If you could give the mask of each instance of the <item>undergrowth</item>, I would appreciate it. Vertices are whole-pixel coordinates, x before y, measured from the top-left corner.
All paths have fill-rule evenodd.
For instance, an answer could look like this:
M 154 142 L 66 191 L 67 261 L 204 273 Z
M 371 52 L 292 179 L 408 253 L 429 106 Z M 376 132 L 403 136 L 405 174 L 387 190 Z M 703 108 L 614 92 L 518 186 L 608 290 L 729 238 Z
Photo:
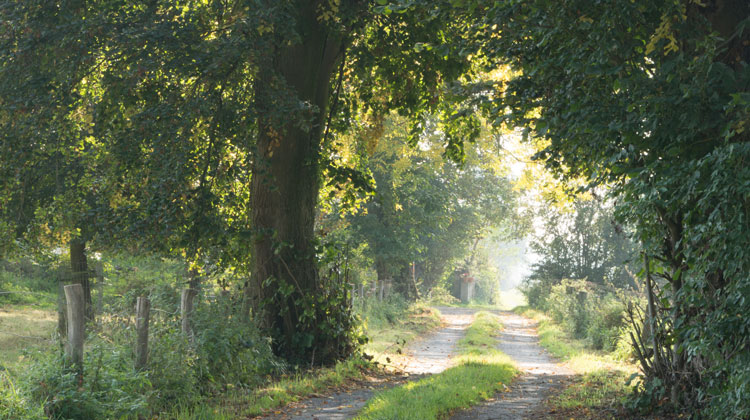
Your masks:
M 616 353 L 592 349 L 589 340 L 573 338 L 571 333 L 542 312 L 526 307 L 518 307 L 514 312 L 532 318 L 538 322 L 537 328 L 541 345 L 573 371 L 572 382 L 568 384 L 564 390 L 546 401 L 547 411 L 556 412 L 556 418 L 574 418 L 589 419 L 612 418 L 612 413 L 618 413 L 624 410 L 624 403 L 632 391 L 628 384 L 628 378 L 638 370 L 634 365 L 625 361 Z

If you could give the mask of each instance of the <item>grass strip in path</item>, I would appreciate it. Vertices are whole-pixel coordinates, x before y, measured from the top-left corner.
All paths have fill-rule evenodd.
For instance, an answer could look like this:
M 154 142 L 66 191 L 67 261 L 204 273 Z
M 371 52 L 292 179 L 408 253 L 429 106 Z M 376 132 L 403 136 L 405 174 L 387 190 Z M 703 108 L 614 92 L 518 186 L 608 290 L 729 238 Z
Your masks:
M 459 355 L 456 360 L 456 365 L 439 374 L 430 376 L 401 386 L 380 392 L 370 400 L 356 419 L 364 420 L 407 419 L 438 419 L 457 409 L 471 406 L 482 400 L 490 398 L 497 392 L 503 390 L 517 372 L 510 358 L 495 348 L 496 341 L 495 334 L 503 327 L 498 317 L 486 312 L 479 312 L 463 339 L 459 343 Z

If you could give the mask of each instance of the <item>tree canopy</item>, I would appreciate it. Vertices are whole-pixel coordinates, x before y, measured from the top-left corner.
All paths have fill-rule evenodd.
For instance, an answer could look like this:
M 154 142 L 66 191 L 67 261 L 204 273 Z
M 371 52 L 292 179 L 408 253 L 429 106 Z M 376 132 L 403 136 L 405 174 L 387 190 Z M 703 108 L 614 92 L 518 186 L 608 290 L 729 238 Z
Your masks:
M 506 195 L 506 187 L 483 168 L 473 167 L 467 148 L 484 130 L 480 113 L 497 128 L 519 127 L 539 150 L 535 157 L 563 180 L 584 180 L 586 189 L 609 187 L 620 222 L 631 227 L 645 254 L 642 277 L 665 316 L 652 355 L 641 360 L 648 381 L 663 388 L 676 404 L 695 404 L 715 414 L 748 399 L 750 330 L 748 293 L 750 209 L 748 122 L 750 118 L 750 5 L 744 0 L 609 0 L 524 0 L 486 3 L 472 0 L 197 0 L 144 2 L 128 0 L 4 2 L 0 14 L 0 250 L 9 250 L 20 241 L 68 240 L 102 244 L 127 243 L 181 255 L 198 265 L 207 259 L 236 266 L 246 274 L 245 295 L 260 325 L 272 332 L 274 352 L 302 364 L 328 363 L 348 356 L 355 347 L 354 323 L 346 309 L 347 291 L 319 270 L 320 255 L 315 228 L 320 194 L 340 189 L 347 201 L 372 188 L 371 173 L 381 193 L 368 203 L 369 222 L 400 247 L 373 245 L 374 250 L 404 249 L 399 257 L 414 260 L 421 249 L 440 249 L 459 222 L 470 233 L 504 209 L 493 194 Z M 394 111 L 408 126 L 398 138 L 419 150 L 424 133 L 439 132 L 445 156 L 461 165 L 426 166 L 417 153 L 375 153 L 348 166 L 340 160 L 344 132 L 363 128 L 376 138 Z M 401 184 L 379 162 L 403 163 Z M 508 78 L 484 78 L 485 73 L 509 67 Z M 421 222 L 422 238 L 404 228 Z M 379 243 L 367 227 L 368 242 Z
M 427 114 L 447 110 L 440 99 L 450 95 L 445 84 L 473 71 L 470 56 L 478 47 L 466 9 L 447 1 L 392 3 L 358 1 L 160 1 L 148 2 L 118 1 L 38 1 L 7 4 L 3 10 L 0 93 L 3 139 L 3 228 L 7 241 L 29 231 L 33 215 L 53 196 L 75 223 L 60 224 L 60 230 L 75 235 L 82 225 L 91 230 L 86 240 L 102 235 L 182 254 L 193 261 L 217 248 L 220 257 L 252 272 L 246 291 L 260 321 L 274 332 L 276 351 L 294 359 L 328 362 L 347 355 L 352 347 L 345 329 L 323 322 L 332 312 L 319 303 L 339 302 L 328 293 L 334 293 L 318 275 L 314 243 L 314 215 L 323 176 L 356 183 L 358 173 L 334 165 L 329 157 L 335 150 L 333 135 L 351 125 L 354 112 L 383 115 L 391 109 L 411 116 L 415 134 Z M 470 115 L 445 116 L 449 156 L 461 160 L 464 140 L 476 136 L 476 125 Z M 46 170 L 59 161 L 82 166 L 71 178 L 87 180 L 80 187 L 91 193 L 91 200 Z M 83 221 L 85 215 L 96 215 L 96 222 Z M 20 219 L 11 208 L 24 208 Z M 97 163 L 86 166 L 84 156 Z

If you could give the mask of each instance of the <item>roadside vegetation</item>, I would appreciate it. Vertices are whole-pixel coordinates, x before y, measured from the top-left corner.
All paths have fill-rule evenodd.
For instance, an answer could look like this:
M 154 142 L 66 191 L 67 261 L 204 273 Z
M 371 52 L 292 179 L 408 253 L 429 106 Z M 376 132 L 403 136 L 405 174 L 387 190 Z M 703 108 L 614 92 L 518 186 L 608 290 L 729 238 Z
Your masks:
M 540 344 L 575 373 L 572 380 L 561 393 L 550 398 L 545 407 L 551 418 L 577 418 L 588 419 L 611 418 L 637 412 L 634 402 L 639 390 L 634 379 L 639 372 L 633 350 L 631 334 L 636 334 L 628 314 L 630 309 L 644 305 L 644 299 L 634 280 L 632 273 L 637 270 L 632 263 L 638 248 L 614 223 L 612 209 L 607 203 L 601 203 L 589 197 L 559 207 L 538 217 L 545 228 L 531 243 L 540 257 L 521 288 L 529 306 L 518 306 L 514 311 L 537 321 Z
M 409 340 L 433 327 L 435 315 L 412 303 L 443 301 L 446 295 L 493 305 L 510 276 L 495 252 L 499 243 L 531 244 L 534 266 L 523 287 L 528 305 L 547 314 L 571 342 L 549 327 L 545 340 L 559 355 L 591 349 L 638 361 L 635 391 L 626 404 L 640 411 L 743 420 L 750 418 L 750 266 L 750 3 L 746 0 L 481 1 L 477 0 L 185 0 L 49 1 L 4 1 L 0 9 L 0 330 L 2 389 L 2 416 L 58 419 L 125 418 L 207 415 L 201 406 L 231 392 L 246 396 L 285 379 L 294 399 L 309 373 L 342 367 L 329 382 L 338 384 L 369 350 L 380 366 L 394 363 Z M 50 310 L 57 312 L 57 331 L 50 331 Z
M 502 328 L 499 318 L 487 312 L 480 312 L 476 314 L 474 322 L 468 327 L 465 337 L 458 342 L 459 349 L 454 366 L 439 374 L 432 375 L 404 385 L 377 393 L 363 409 L 357 419 L 362 420 L 394 420 L 404 418 L 404 413 L 409 413 L 409 418 L 429 420 L 443 418 L 449 413 L 457 409 L 469 407 L 493 396 L 506 388 L 517 372 L 510 358 L 495 348 L 497 334 Z
M 561 392 L 549 398 L 539 412 L 546 412 L 549 418 L 558 419 L 612 419 L 623 416 L 627 417 L 628 399 L 633 397 L 633 389 L 629 383 L 638 370 L 631 357 L 627 354 L 629 347 L 623 335 L 616 349 L 606 351 L 594 348 L 589 340 L 575 338 L 572 332 L 542 312 L 525 307 L 518 307 L 515 312 L 533 319 L 539 323 L 537 329 L 542 346 L 574 372 L 572 382 L 566 383 Z
M 422 303 L 412 303 L 396 296 L 380 301 L 376 299 L 357 299 L 354 308 L 368 339 L 358 356 L 340 362 L 331 367 L 299 368 L 287 364 L 272 354 L 268 338 L 244 325 L 216 317 L 231 312 L 235 306 L 216 289 L 203 289 L 193 320 L 196 336 L 191 344 L 179 331 L 179 290 L 172 283 L 184 275 L 183 267 L 173 261 L 118 254 L 104 257 L 109 261 L 103 286 L 95 288 L 94 301 L 102 300 L 102 312 L 93 324 L 85 345 L 84 381 L 80 384 L 73 370 L 58 377 L 57 372 L 64 363 L 62 349 L 57 343 L 57 314 L 53 292 L 46 291 L 54 285 L 59 261 L 37 268 L 33 278 L 18 269 L 30 261 L 9 262 L 0 268 L 5 294 L 0 295 L 0 383 L 0 419 L 83 418 L 133 418 L 155 412 L 164 419 L 227 419 L 270 412 L 312 394 L 325 393 L 343 387 L 365 375 L 389 375 L 388 368 L 397 367 L 407 345 L 421 335 L 441 326 L 440 313 Z M 147 372 L 133 372 L 132 311 L 129 307 L 136 295 L 151 296 L 153 316 L 150 366 Z

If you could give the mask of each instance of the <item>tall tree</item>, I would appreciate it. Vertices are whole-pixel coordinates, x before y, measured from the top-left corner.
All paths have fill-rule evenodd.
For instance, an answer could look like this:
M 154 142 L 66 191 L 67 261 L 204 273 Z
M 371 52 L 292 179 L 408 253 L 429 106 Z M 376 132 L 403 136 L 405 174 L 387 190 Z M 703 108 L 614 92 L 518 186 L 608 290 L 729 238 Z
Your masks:
M 552 286 L 558 284 L 564 279 L 585 279 L 590 282 L 622 288 L 634 286 L 631 274 L 639 271 L 633 264 L 638 255 L 636 246 L 615 223 L 614 212 L 611 203 L 599 202 L 595 199 L 579 199 L 574 202 L 570 208 L 561 209 L 551 206 L 543 210 L 540 216 L 541 226 L 530 245 L 540 260 L 532 266 L 532 271 L 526 279 L 526 293 L 531 305 L 540 305 Z
M 3 25 L 2 77 L 3 128 L 10 128 L 2 147 L 38 141 L 40 150 L 48 150 L 67 121 L 78 115 L 91 117 L 92 142 L 103 146 L 103 169 L 98 190 L 106 217 L 97 228 L 111 237 L 129 238 L 157 248 L 183 253 L 193 259 L 210 249 L 229 249 L 218 256 L 253 272 L 247 291 L 254 299 L 256 314 L 273 333 L 276 352 L 296 361 L 329 363 L 351 351 L 350 327 L 337 325 L 338 310 L 320 307 L 334 290 L 318 277 L 313 241 L 314 214 L 323 172 L 335 177 L 336 167 L 329 164 L 331 132 L 344 129 L 353 110 L 367 107 L 380 114 L 394 108 L 418 121 L 447 94 L 444 84 L 471 70 L 468 57 L 479 48 L 469 41 L 476 35 L 466 31 L 468 13 L 474 12 L 447 1 L 434 2 L 302 1 L 131 1 L 40 1 L 14 3 L 2 9 Z M 473 132 L 462 128 L 462 115 L 449 118 L 451 156 L 461 159 L 461 142 Z M 31 159 L 23 153 L 3 153 L 4 169 L 24 167 Z M 3 200 L 17 196 L 19 182 L 4 184 Z M 24 74 L 24 66 L 40 70 Z M 11 218 L 3 218 L 6 232 Z

